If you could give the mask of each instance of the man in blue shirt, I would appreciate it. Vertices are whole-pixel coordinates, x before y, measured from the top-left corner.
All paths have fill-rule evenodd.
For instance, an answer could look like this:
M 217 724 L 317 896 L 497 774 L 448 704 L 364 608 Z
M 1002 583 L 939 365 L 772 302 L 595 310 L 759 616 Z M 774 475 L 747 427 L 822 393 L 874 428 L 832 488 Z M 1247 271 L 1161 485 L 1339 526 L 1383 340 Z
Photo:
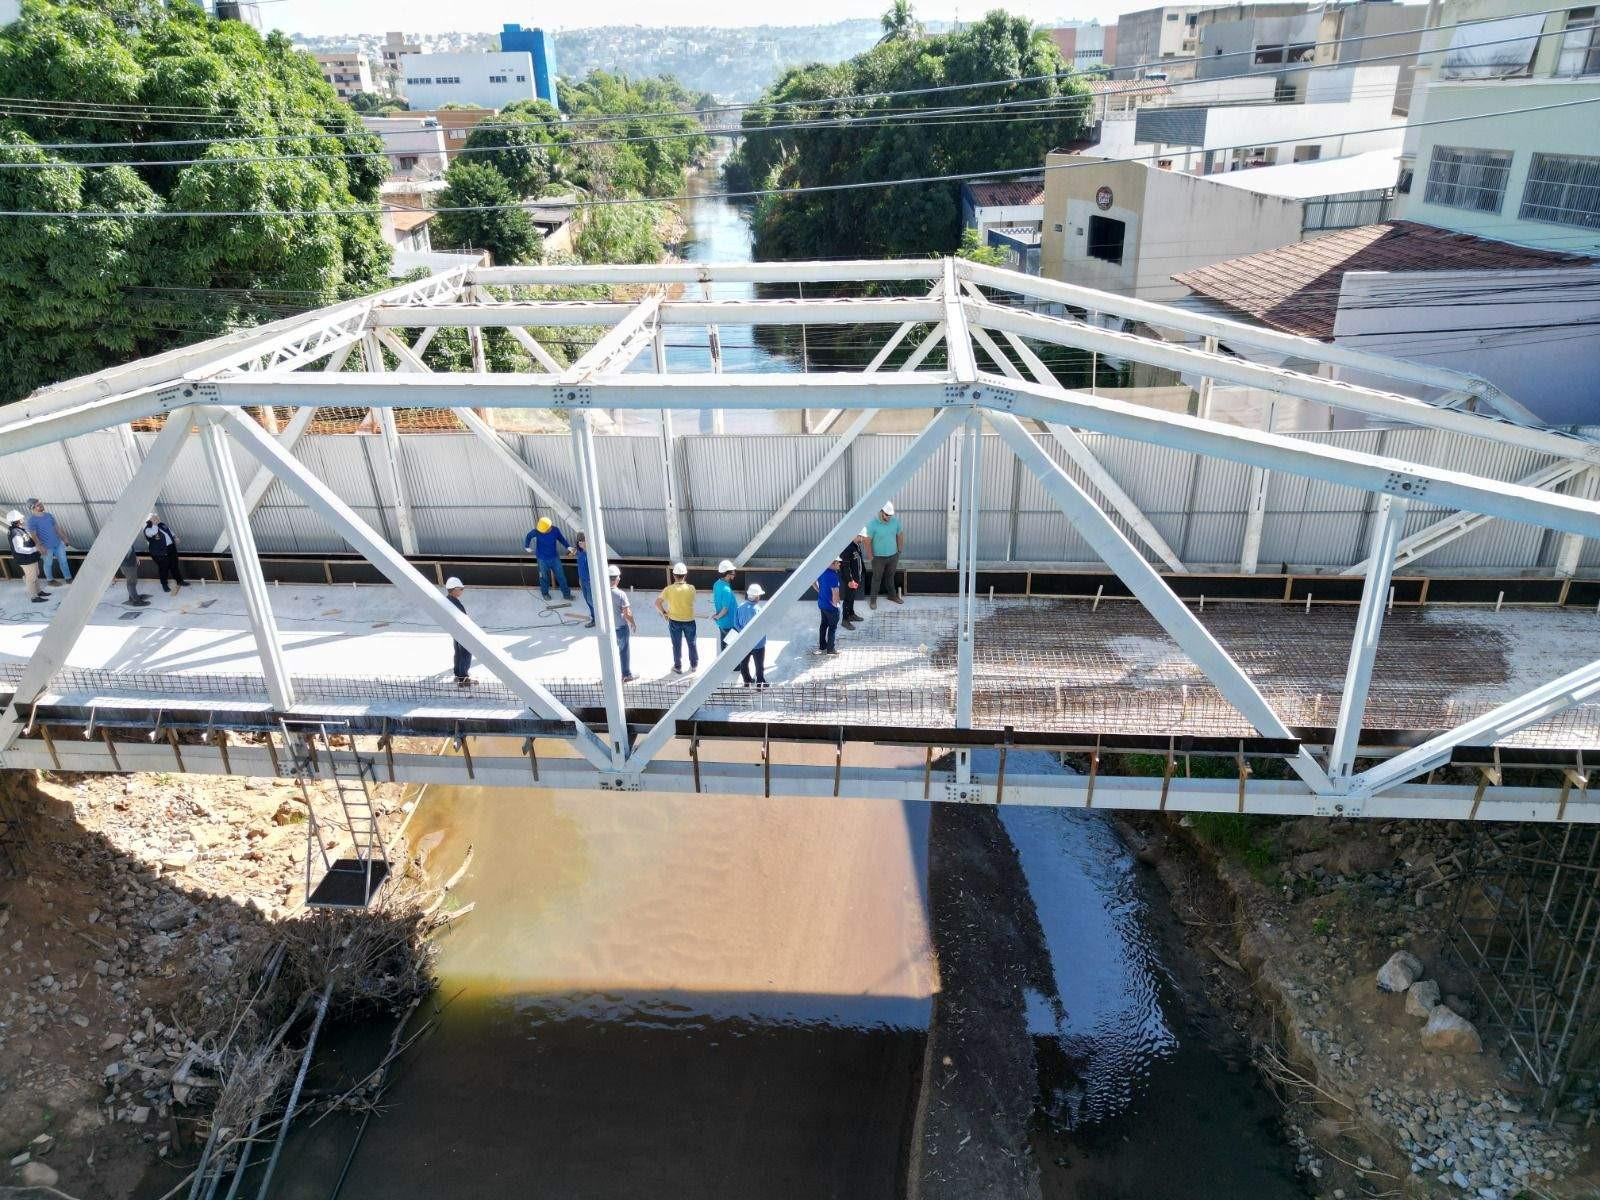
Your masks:
M 740 605 L 732 586 L 736 571 L 734 562 L 725 559 L 718 565 L 719 577 L 712 589 L 712 614 L 718 632 L 719 652 L 726 648 L 728 636 L 739 627 L 738 620 Z
M 592 589 L 588 574 L 588 552 L 586 534 L 578 533 L 575 538 L 576 567 L 580 589 L 589 611 L 589 620 L 585 627 L 592 628 L 596 626 L 596 620 Z
M 904 545 L 904 531 L 892 502 L 885 502 L 878 514 L 866 527 L 871 555 L 871 575 L 869 597 L 869 606 L 875 610 L 885 580 L 888 585 L 888 598 L 895 603 L 903 603 L 897 584 L 898 560 Z
M 816 584 L 818 596 L 817 601 L 820 615 L 818 652 L 828 654 L 837 654 L 835 642 L 840 618 L 840 558 L 836 555 L 829 566 L 818 579 Z
M 28 502 L 29 512 L 25 523 L 28 530 L 39 544 L 41 551 L 41 567 L 44 581 L 53 586 L 63 582 L 70 582 L 72 578 L 67 557 L 68 543 L 60 530 L 55 516 L 47 511 L 43 501 L 37 498 L 30 498 Z M 59 565 L 60 580 L 52 577 L 52 564 Z
M 534 529 L 529 531 L 524 542 L 524 549 L 535 551 L 540 593 L 545 600 L 551 600 L 550 586 L 552 581 L 558 583 L 564 599 L 570 602 L 572 595 L 561 561 L 561 551 L 570 545 L 561 530 L 548 518 L 540 518 Z

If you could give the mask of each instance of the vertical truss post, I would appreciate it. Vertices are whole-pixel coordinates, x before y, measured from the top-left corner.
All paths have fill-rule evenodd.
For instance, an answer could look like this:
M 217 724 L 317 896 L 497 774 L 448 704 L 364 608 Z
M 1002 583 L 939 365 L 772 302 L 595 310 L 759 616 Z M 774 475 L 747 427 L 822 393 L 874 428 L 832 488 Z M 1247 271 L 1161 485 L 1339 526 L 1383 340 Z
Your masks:
M 607 715 L 609 750 L 612 767 L 622 767 L 627 757 L 630 743 L 620 661 L 615 633 L 616 617 L 610 594 L 611 589 L 599 476 L 591 426 L 586 412 L 574 410 L 570 415 L 573 458 L 580 489 L 580 507 L 591 550 L 587 557 L 590 590 L 595 602 L 595 616 L 602 684 Z
M 1213 387 L 1213 378 L 1208 374 L 1201 377 L 1197 393 L 1196 415 L 1203 419 L 1209 419 L 1210 415 Z M 1217 350 L 1218 338 L 1209 335 L 1203 338 L 1203 348 L 1206 353 L 1214 354 Z
M 394 409 L 386 404 L 374 410 L 380 430 L 402 552 L 408 556 L 416 556 L 419 550 L 409 485 L 405 475 L 399 434 Z M 368 369 L 374 373 L 382 373 L 385 369 L 381 348 L 375 333 L 364 334 L 363 349 Z
M 667 546 L 667 556 L 673 563 L 683 559 L 682 527 L 679 506 L 680 495 L 675 472 L 675 452 L 672 411 L 663 407 L 660 411 L 661 437 L 661 449 Z M 663 375 L 667 373 L 667 359 L 664 330 L 658 324 L 652 341 L 654 372 Z
M 711 372 L 718 375 L 722 374 L 724 369 L 719 325 L 713 323 L 706 326 Z M 723 410 L 719 408 L 711 410 L 712 434 L 720 435 L 725 432 Z M 712 298 L 712 285 L 708 279 L 701 282 L 701 294 L 703 299 L 709 302 Z
M 957 729 L 971 729 L 973 719 L 973 693 L 977 539 L 980 474 L 979 470 L 981 418 L 975 412 L 966 419 L 960 457 L 960 491 L 959 536 L 960 543 L 956 720 Z M 970 749 L 962 747 L 956 753 L 957 784 L 971 783 Z
M 1382 628 L 1394 568 L 1396 548 L 1404 527 L 1407 505 L 1404 499 L 1387 495 L 1380 498 L 1377 521 L 1370 540 L 1369 565 L 1358 613 L 1332 745 L 1329 753 L 1328 772 L 1336 790 L 1348 786 L 1359 742 L 1369 691 L 1374 660 Z
M 1555 569 L 1559 576 L 1570 578 L 1577 573 L 1585 541 L 1582 536 L 1567 532 L 1558 540 Z M 1593 500 L 1600 489 L 1600 468 L 1590 466 L 1579 476 L 1572 489 L 1572 494 L 1586 500 Z
M 278 434 L 279 443 L 285 451 L 292 450 L 315 416 L 318 410 L 316 406 L 307 405 L 297 408 L 294 415 Z M 274 475 L 264 467 L 258 467 L 242 494 L 246 515 L 251 514 L 264 498 L 274 482 Z M 230 544 L 230 536 L 226 527 L 213 547 L 213 553 L 220 554 L 226 551 Z M 346 347 L 341 355 L 334 355 L 334 360 L 342 362 L 353 347 Z
M 1241 574 L 1254 574 L 1258 572 L 1260 548 L 1264 527 L 1268 491 L 1271 475 L 1270 471 L 1260 465 L 1252 465 L 1249 470 L 1246 491 L 1246 518 L 1240 563 Z M 1267 433 L 1274 432 L 1276 401 L 1269 401 L 1263 427 Z
M 226 432 L 219 422 L 220 414 L 202 413 L 200 436 L 209 472 L 216 490 L 230 544 L 238 583 L 246 603 L 247 613 L 269 697 L 279 713 L 289 711 L 295 703 L 294 688 L 284 660 L 278 632 L 245 503 Z
M 1086 541 L 1213 684 L 1224 699 L 1263 735 L 1278 738 L 1295 737 L 1246 673 L 1084 490 L 1041 449 L 1015 416 L 990 409 L 987 419 Z M 1330 787 L 1325 771 L 1303 746 L 1288 763 L 1316 794 L 1321 795 Z
M 9 750 L 23 727 L 23 712 L 34 703 L 66 661 L 67 657 L 114 578 L 127 551 L 138 534 L 190 432 L 194 409 L 182 408 L 170 413 L 139 469 L 110 512 L 79 570 L 18 678 L 11 703 L 0 717 L 0 751 Z

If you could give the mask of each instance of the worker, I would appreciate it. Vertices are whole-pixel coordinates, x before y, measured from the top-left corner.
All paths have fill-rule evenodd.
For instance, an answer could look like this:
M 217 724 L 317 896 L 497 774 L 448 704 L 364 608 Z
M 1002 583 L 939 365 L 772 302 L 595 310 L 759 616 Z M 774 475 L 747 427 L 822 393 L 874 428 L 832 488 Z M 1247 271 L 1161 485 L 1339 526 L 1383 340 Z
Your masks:
M 904 529 L 892 502 L 885 502 L 878 514 L 866 527 L 871 557 L 871 576 L 869 598 L 869 607 L 875 609 L 885 580 L 888 586 L 888 598 L 896 603 L 903 603 L 897 584 L 897 571 L 899 558 L 904 546 Z
M 827 569 L 821 574 L 816 583 L 820 616 L 818 652 L 826 654 L 836 654 L 836 634 L 840 619 L 840 556 L 835 555 Z
M 119 573 L 125 584 L 128 596 L 125 606 L 142 607 L 149 605 L 149 598 L 141 593 L 138 588 L 138 561 L 136 548 L 130 544 L 119 566 Z
M 572 597 L 561 560 L 561 550 L 571 548 L 561 529 L 548 518 L 541 517 L 525 537 L 524 549 L 535 552 L 540 594 L 547 601 L 551 599 L 550 585 L 552 581 L 558 583 L 564 599 L 570 601 Z
M 149 553 L 156 565 L 159 579 L 163 592 L 170 592 L 169 579 L 179 588 L 187 587 L 187 583 L 182 576 L 178 553 L 178 544 L 172 530 L 165 522 L 160 520 L 157 513 L 151 512 L 143 529 Z
M 865 557 L 867 542 L 867 531 L 864 527 L 857 536 L 849 541 L 841 553 L 840 562 L 842 609 L 842 625 L 847 630 L 853 630 L 859 619 L 855 609 L 855 602 L 866 578 Z
M 457 687 L 466 687 L 475 685 L 476 681 L 470 677 L 471 655 L 470 650 L 459 641 L 454 641 L 453 673 Z M 465 616 L 467 612 L 461 599 L 464 583 L 457 577 L 452 576 L 444 583 L 448 601 Z
M 588 573 L 588 554 L 586 534 L 578 533 L 575 537 L 575 551 L 576 567 L 581 593 L 589 610 L 589 619 L 585 628 L 595 628 L 596 620 L 592 587 Z
M 16 510 L 12 510 L 6 515 L 12 560 L 22 571 L 31 601 L 35 603 L 48 603 L 49 597 L 44 594 L 40 578 L 41 553 L 39 544 L 27 528 L 23 514 Z
M 620 585 L 621 570 L 616 564 L 608 566 L 610 589 L 610 599 L 613 606 L 616 644 L 622 673 L 622 683 L 634 682 L 638 677 L 631 672 L 630 658 L 630 645 L 632 633 L 636 632 L 636 624 L 628 597 Z
M 71 581 L 71 573 L 66 553 L 70 547 L 53 514 L 47 511 L 44 502 L 36 497 L 28 500 L 29 513 L 26 519 L 26 526 L 40 546 L 42 555 L 41 569 L 44 581 L 53 586 Z M 60 579 L 53 578 L 53 565 L 59 568 Z
M 764 673 L 766 639 L 764 635 L 741 659 L 737 668 L 745 687 L 753 686 L 749 668 L 754 663 L 754 688 L 765 690 L 768 686 Z M 761 602 L 765 591 L 759 583 L 751 583 L 746 590 L 746 601 L 737 605 L 735 630 L 743 630 L 765 606 Z
M 698 668 L 697 635 L 694 610 L 696 590 L 687 580 L 687 566 L 680 561 L 672 566 L 672 582 L 656 597 L 655 608 L 668 619 L 673 656 L 673 674 L 684 674 L 682 664 L 683 646 L 686 641 L 691 673 Z
M 735 564 L 730 560 L 723 559 L 718 565 L 719 576 L 712 589 L 712 616 L 718 631 L 718 651 L 724 650 L 729 636 L 739 627 L 737 621 L 740 605 L 733 586 L 736 570 Z

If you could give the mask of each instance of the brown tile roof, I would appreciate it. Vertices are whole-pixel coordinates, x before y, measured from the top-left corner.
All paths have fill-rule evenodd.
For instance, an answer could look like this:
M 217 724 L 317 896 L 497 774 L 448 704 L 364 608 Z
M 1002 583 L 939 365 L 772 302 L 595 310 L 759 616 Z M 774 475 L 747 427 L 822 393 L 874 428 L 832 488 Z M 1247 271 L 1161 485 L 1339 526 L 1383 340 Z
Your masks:
M 1153 96 L 1169 95 L 1173 92 L 1170 87 L 1157 81 L 1138 79 L 1121 79 L 1117 80 L 1099 79 L 1083 81 L 1091 94 L 1099 95 L 1131 93 L 1136 95 Z
M 975 205 L 979 207 L 1032 205 L 1044 203 L 1044 184 L 1042 179 L 1007 181 L 979 181 L 966 184 Z
M 399 232 L 408 232 L 432 220 L 436 214 L 432 211 L 396 211 L 391 214 L 393 226 Z
M 1230 306 L 1274 328 L 1327 341 L 1332 339 L 1342 279 L 1347 271 L 1413 272 L 1417 271 L 1540 268 L 1597 261 L 1582 256 L 1528 248 L 1406 221 L 1394 221 L 1333 232 L 1307 241 L 1228 260 L 1174 275 L 1173 279 L 1197 293 Z

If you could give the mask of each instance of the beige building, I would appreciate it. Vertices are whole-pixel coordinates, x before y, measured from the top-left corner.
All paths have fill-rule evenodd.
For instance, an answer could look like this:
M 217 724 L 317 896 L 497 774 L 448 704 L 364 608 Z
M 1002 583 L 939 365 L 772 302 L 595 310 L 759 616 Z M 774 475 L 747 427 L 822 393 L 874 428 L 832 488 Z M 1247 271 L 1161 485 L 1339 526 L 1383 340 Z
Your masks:
M 1056 153 L 1047 157 L 1041 256 L 1041 275 L 1141 299 L 1163 301 L 1183 297 L 1188 290 L 1171 279 L 1175 273 L 1221 260 L 1299 241 L 1302 236 L 1302 206 L 1297 200 L 1224 186 L 1199 176 L 1152 168 L 1143 163 Z
M 403 33 L 392 31 L 386 33 L 385 40 L 380 47 L 380 60 L 378 66 L 379 82 L 383 90 L 391 95 L 400 96 L 404 95 L 404 80 L 400 62 L 400 55 L 422 53 L 424 49 L 420 43 L 407 41 Z
M 314 56 L 321 70 L 324 80 L 335 89 L 341 99 L 348 101 L 358 94 L 376 92 L 376 88 L 372 76 L 368 57 L 360 51 L 352 50 Z

